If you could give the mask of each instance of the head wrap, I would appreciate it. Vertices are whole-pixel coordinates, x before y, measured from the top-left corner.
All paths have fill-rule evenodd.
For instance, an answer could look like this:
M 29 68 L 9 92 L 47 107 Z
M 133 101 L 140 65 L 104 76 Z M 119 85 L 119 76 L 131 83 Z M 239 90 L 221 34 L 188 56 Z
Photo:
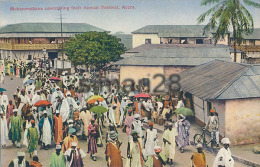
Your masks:
M 214 109 L 210 109 L 211 114 L 212 113 L 215 113 L 215 110 Z
M 69 130 L 69 134 L 75 133 L 76 132 L 75 128 L 70 127 Z
M 76 142 L 72 142 L 71 145 L 73 147 L 77 147 L 78 144 Z
M 196 148 L 203 148 L 202 144 L 200 143 L 199 142 L 196 146 Z
M 57 144 L 55 149 L 57 150 L 58 149 L 62 149 L 61 145 L 59 144 Z
M 136 119 L 140 118 L 140 115 L 138 114 L 134 114 L 134 118 Z
M 25 152 L 18 152 L 17 155 L 19 157 L 25 157 Z
M 150 121 L 149 126 L 153 126 L 152 127 L 155 125 L 153 124 L 155 123 L 151 122 Z
M 35 121 L 33 120 L 31 120 L 31 123 L 35 123 Z
M 223 143 L 221 144 L 230 144 L 230 142 L 229 138 L 223 138 L 221 142 Z
M 154 149 L 155 153 L 160 153 L 162 150 L 163 149 L 159 146 L 155 146 Z

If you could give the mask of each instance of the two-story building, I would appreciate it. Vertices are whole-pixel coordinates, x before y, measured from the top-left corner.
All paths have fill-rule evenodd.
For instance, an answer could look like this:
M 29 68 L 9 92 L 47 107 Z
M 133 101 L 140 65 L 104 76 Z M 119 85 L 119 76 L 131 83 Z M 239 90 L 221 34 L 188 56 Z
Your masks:
M 243 38 L 242 43 L 238 46 L 236 46 L 236 48 L 244 52 L 245 56 L 245 61 L 243 62 L 250 64 L 260 64 L 260 28 L 255 28 L 252 34 L 243 34 Z M 230 44 L 232 47 L 233 43 L 233 38 L 231 38 L 230 41 L 231 41 Z
M 133 48 L 134 48 L 143 44 L 214 44 L 214 40 L 213 36 L 214 32 L 208 31 L 204 31 L 204 29 L 205 25 L 148 25 L 132 32 L 133 36 Z M 217 43 L 219 44 L 223 44 L 228 45 L 229 39 L 229 33 L 227 33 L 224 38 Z
M 5 26 L 0 29 L 0 50 L 1 58 L 18 59 L 24 60 L 29 60 L 41 58 L 41 59 L 45 56 L 50 59 L 61 58 L 62 56 L 61 52 L 62 47 L 62 43 L 70 38 L 75 36 L 76 34 L 80 34 L 91 31 L 104 32 L 105 30 L 96 27 L 85 23 L 62 23 L 62 27 L 60 23 L 22 23 L 18 24 L 14 24 Z

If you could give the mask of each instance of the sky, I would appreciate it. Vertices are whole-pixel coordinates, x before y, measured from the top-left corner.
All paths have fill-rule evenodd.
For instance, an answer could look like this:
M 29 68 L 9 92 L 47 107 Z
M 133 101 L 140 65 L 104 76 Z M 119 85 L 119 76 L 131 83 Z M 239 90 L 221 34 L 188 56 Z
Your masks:
M 64 7 L 65 10 L 61 10 L 64 23 L 87 23 L 92 25 L 112 32 L 112 33 L 119 32 L 129 33 L 147 25 L 193 25 L 197 24 L 197 18 L 212 6 L 200 6 L 200 0 L 44 0 L 40 1 L 34 0 L 0 0 L 0 26 L 4 26 L 10 24 L 29 22 L 53 22 L 60 23 L 60 10 L 48 10 L 53 7 Z M 260 27 L 260 10 L 252 7 L 248 7 L 246 8 L 253 14 L 255 27 Z M 19 8 L 33 8 L 42 8 L 42 10 L 21 11 L 13 10 Z M 102 9 L 102 6 L 118 6 L 119 9 Z M 99 9 L 84 9 L 85 5 L 87 7 L 95 7 L 99 6 Z M 130 6 L 129 9 L 123 9 L 122 6 Z M 81 9 L 73 10 L 73 7 L 81 7 Z

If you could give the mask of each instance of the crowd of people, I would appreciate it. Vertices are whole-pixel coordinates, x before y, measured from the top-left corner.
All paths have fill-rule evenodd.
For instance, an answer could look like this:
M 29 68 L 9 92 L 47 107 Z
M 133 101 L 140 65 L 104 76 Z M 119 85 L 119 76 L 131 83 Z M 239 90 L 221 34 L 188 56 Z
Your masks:
M 17 152 L 17 158 L 10 162 L 9 166 L 36 167 L 41 166 L 37 151 L 47 150 L 51 147 L 55 147 L 56 151 L 51 154 L 49 163 L 51 167 L 79 167 L 84 166 L 83 159 L 88 153 L 93 161 L 97 160 L 96 155 L 98 148 L 105 146 L 105 155 L 108 167 L 122 167 L 123 165 L 120 148 L 123 142 L 128 142 L 127 147 L 127 158 L 124 166 L 135 167 L 140 167 L 144 166 L 153 167 L 159 167 L 167 164 L 173 164 L 176 150 L 175 145 L 182 154 L 185 147 L 191 144 L 189 138 L 190 124 L 186 116 L 180 114 L 176 115 L 173 111 L 178 108 L 186 106 L 190 108 L 190 101 L 185 99 L 185 94 L 180 93 L 177 100 L 173 97 L 169 95 L 161 96 L 162 95 L 152 96 L 146 94 L 144 89 L 137 89 L 126 93 L 122 87 L 119 88 L 114 85 L 104 85 L 97 89 L 93 89 L 90 81 L 87 87 L 81 85 L 81 80 L 88 80 L 87 73 L 81 73 L 69 74 L 65 71 L 60 75 L 53 71 L 46 71 L 37 67 L 27 68 L 25 76 L 20 76 L 23 80 L 23 85 L 20 85 L 14 93 L 13 100 L 2 92 L 0 96 L 1 145 L 4 150 L 9 139 L 12 141 L 13 145 L 20 149 L 22 145 L 28 149 L 28 153 L 32 159 L 30 163 L 25 158 L 25 152 Z M 214 167 L 223 166 L 235 166 L 229 148 L 230 141 L 225 137 L 223 140 L 224 148 L 221 149 L 214 162 Z M 198 151 L 191 156 L 191 162 L 194 167 L 207 167 L 206 159 L 202 145 L 198 144 L 196 147 Z M 214 113 L 207 126 L 218 136 L 218 121 Z M 157 130 L 153 124 L 159 124 L 164 125 L 163 139 L 158 138 Z M 117 134 L 120 129 L 128 136 L 128 141 L 121 141 Z M 96 106 L 101 106 L 108 111 L 103 113 L 93 112 L 90 110 Z M 87 142 L 87 150 L 80 148 L 79 143 L 80 140 Z M 135 96 L 143 92 L 148 97 Z M 102 138 L 105 135 L 105 142 L 104 144 Z M 144 125 L 149 125 L 146 130 Z M 161 146 L 159 140 L 163 141 Z

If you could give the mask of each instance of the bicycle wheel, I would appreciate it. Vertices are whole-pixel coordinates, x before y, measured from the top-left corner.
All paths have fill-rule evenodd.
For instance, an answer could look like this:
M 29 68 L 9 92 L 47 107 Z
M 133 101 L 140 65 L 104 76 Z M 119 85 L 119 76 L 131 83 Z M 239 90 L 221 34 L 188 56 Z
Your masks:
M 203 144 L 203 138 L 202 134 L 195 134 L 194 137 L 194 142 L 195 146 L 200 143 Z

